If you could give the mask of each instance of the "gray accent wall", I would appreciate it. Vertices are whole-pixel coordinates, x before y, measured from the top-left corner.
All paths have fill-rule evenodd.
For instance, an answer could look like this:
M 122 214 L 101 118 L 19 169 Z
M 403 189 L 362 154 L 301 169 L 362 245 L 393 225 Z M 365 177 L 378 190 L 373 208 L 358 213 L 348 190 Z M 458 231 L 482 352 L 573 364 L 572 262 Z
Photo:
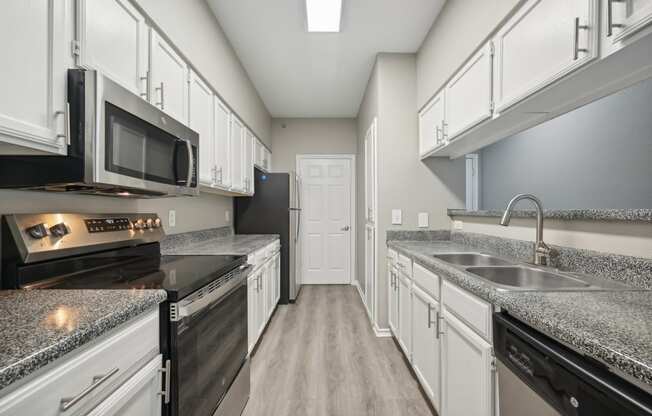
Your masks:
M 626 208 L 652 208 L 652 80 L 648 80 L 489 146 L 480 152 L 481 176 L 481 209 L 503 209 L 514 194 L 524 192 L 533 193 L 541 198 L 546 208 L 556 209 L 605 208 L 621 209 Z

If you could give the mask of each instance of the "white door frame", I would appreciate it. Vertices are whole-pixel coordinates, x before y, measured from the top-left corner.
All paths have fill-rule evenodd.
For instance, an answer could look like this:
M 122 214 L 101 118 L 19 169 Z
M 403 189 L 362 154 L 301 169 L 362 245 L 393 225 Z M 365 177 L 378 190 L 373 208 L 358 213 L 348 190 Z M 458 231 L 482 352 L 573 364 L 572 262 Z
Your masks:
M 343 159 L 351 161 L 351 173 L 350 177 L 351 183 L 350 189 L 351 195 L 350 194 L 351 212 L 350 210 L 351 219 L 350 242 L 352 251 L 350 261 L 349 284 L 351 284 L 355 281 L 356 261 L 356 224 L 357 220 L 356 209 L 356 154 L 296 154 L 296 171 L 298 175 L 300 171 L 300 163 L 302 160 L 317 159 Z

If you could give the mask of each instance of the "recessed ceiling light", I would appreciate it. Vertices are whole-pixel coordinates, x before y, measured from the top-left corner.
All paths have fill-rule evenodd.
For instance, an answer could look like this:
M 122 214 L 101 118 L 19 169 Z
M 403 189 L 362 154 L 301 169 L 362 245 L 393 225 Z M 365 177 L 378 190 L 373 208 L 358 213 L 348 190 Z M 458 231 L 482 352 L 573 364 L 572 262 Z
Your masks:
M 341 12 L 342 0 L 306 0 L 307 20 L 308 32 L 339 32 L 340 30 Z

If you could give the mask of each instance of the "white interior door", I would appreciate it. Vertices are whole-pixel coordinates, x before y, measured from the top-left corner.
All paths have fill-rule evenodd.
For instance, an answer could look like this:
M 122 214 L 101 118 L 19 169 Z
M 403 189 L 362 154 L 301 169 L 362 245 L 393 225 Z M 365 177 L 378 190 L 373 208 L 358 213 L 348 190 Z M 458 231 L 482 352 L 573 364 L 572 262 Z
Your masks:
M 344 156 L 319 158 L 305 157 L 299 159 L 299 171 L 302 179 L 300 192 L 302 211 L 301 239 L 303 244 L 302 253 L 302 284 L 349 284 L 351 280 L 352 248 L 352 178 L 353 162 L 351 158 Z

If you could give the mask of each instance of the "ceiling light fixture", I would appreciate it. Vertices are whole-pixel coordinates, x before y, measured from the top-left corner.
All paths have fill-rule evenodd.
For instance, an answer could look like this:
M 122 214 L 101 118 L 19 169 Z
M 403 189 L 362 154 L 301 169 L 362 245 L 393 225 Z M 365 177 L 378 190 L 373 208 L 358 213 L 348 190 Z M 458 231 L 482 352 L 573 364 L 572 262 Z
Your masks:
M 342 0 L 306 0 L 307 22 L 308 32 L 340 32 L 341 13 Z

